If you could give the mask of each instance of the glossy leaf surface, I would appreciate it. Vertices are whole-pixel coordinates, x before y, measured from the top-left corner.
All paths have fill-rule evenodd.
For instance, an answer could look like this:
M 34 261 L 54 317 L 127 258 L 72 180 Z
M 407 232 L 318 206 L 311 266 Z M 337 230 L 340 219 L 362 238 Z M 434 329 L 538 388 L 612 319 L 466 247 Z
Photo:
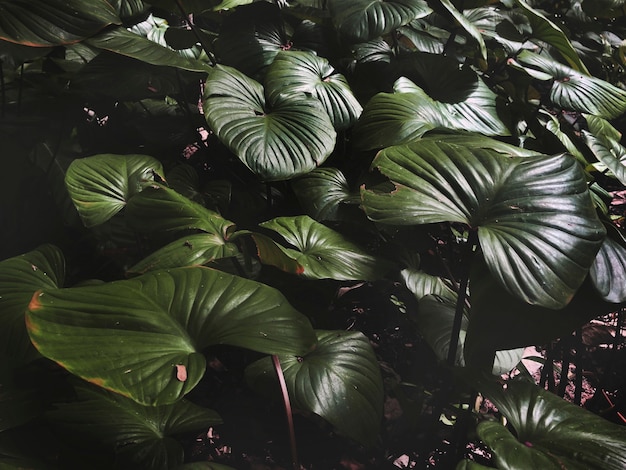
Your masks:
M 285 180 L 307 173 L 326 160 L 334 148 L 336 133 L 329 117 L 316 99 L 303 95 L 279 96 L 275 102 L 266 103 L 263 87 L 234 68 L 218 65 L 211 74 L 205 86 L 204 105 L 206 119 L 221 141 L 254 173 L 263 181 Z
M 317 220 L 336 220 L 339 216 L 341 205 L 345 202 L 354 198 L 347 181 L 343 173 L 339 169 L 330 167 L 324 167 L 315 169 L 306 175 L 292 182 L 292 186 L 300 203 L 305 209 L 307 214 Z
M 556 309 L 566 305 L 582 282 L 603 240 L 605 231 L 597 216 L 586 187 L 584 175 L 573 158 L 566 156 L 509 157 L 488 149 L 470 149 L 454 144 L 427 140 L 404 146 L 389 147 L 380 152 L 372 164 L 395 183 L 396 189 L 390 193 L 379 193 L 369 190 L 362 190 L 363 206 L 369 218 L 380 223 L 407 225 L 446 222 L 460 222 L 477 229 L 483 256 L 495 277 L 509 292 L 530 303 Z
M 314 345 L 315 337 L 308 320 L 292 308 L 278 291 L 259 283 L 203 267 L 194 267 L 154 272 L 133 279 L 94 286 L 39 292 L 32 299 L 27 316 L 29 334 L 40 353 L 60 364 L 74 374 L 98 385 L 129 397 L 140 403 L 154 405 L 172 403 L 192 389 L 204 374 L 206 361 L 200 351 L 211 344 L 227 344 L 259 351 L 268 354 L 304 354 Z
M 618 140 L 609 135 L 598 137 L 586 131 L 583 131 L 585 141 L 595 156 L 609 171 L 621 184 L 626 184 L 626 148 L 620 144 Z
M 485 43 L 481 33 L 464 15 L 463 13 L 458 10 L 450 0 L 439 0 L 444 7 L 461 26 L 478 44 L 481 56 L 485 60 L 487 60 L 487 52 Z
M 341 433 L 367 445 L 373 445 L 376 441 L 382 416 L 383 394 L 382 380 L 376 358 L 367 338 L 360 332 L 332 331 L 321 331 L 317 331 L 318 345 L 314 351 L 304 356 L 280 355 L 280 361 L 292 404 L 296 408 L 312 412 L 326 419 Z M 258 382 L 277 381 L 270 357 L 250 365 L 246 371 L 247 380 L 253 385 Z
M 155 179 L 155 174 L 163 178 L 163 170 L 160 162 L 154 158 L 146 155 L 128 155 L 101 154 L 75 160 L 70 164 L 65 177 L 66 186 L 85 226 L 90 227 L 104 223 L 124 208 L 131 196 L 141 192 L 144 187 Z
M 611 225 L 606 227 L 609 234 L 604 241 L 596 258 L 590 269 L 590 280 L 604 301 L 616 303 L 621 303 L 626 301 L 626 241 L 620 231 L 615 226 Z

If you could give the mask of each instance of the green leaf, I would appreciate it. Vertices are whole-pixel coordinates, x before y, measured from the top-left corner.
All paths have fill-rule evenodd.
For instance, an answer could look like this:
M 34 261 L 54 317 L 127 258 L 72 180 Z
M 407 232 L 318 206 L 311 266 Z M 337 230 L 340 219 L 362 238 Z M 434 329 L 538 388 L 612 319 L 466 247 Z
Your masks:
M 539 112 L 542 117 L 545 118 L 545 128 L 557 137 L 563 146 L 565 150 L 575 157 L 585 168 L 589 164 L 582 153 L 576 146 L 568 134 L 561 129 L 561 124 L 556 116 L 541 110 Z
M 595 260 L 590 269 L 590 278 L 595 288 L 600 295 L 602 299 L 608 302 L 619 303 L 626 302 L 626 241 L 620 230 L 610 223 L 606 225 L 609 236 L 605 239 Z
M 619 143 L 619 141 L 608 135 L 599 138 L 586 131 L 582 132 L 587 145 L 591 150 L 596 158 L 610 170 L 609 175 L 614 177 L 623 184 L 626 184 L 626 148 Z
M 151 271 L 179 267 L 205 265 L 214 260 L 217 259 L 235 256 L 240 252 L 235 244 L 227 242 L 219 234 L 209 233 L 201 233 L 187 236 L 170 243 L 151 254 L 127 270 L 127 274 L 141 274 Z
M 363 444 L 371 446 L 377 442 L 380 423 L 382 418 L 383 388 L 379 367 L 374 353 L 367 338 L 361 332 L 331 331 L 322 331 L 317 331 L 318 344 L 315 350 L 303 356 L 283 355 L 279 357 L 292 404 L 296 408 L 315 413 L 328 421 L 341 433 Z M 253 386 L 259 382 L 275 381 L 276 377 L 270 357 L 254 363 L 246 369 L 246 378 Z
M 101 154 L 75 160 L 70 164 L 65 177 L 66 186 L 85 226 L 90 227 L 104 223 L 124 208 L 131 197 L 142 191 L 145 185 L 154 180 L 155 174 L 163 178 L 163 173 L 161 163 L 152 157 L 144 155 L 126 155 Z
M 571 43 L 567 37 L 559 27 L 537 10 L 531 7 L 523 1 L 519 0 L 515 0 L 516 3 L 522 10 L 527 17 L 531 24 L 533 37 L 549 44 L 556 48 L 567 62 L 576 70 L 585 74 L 589 75 L 589 72 L 579 57 Z
M 433 66 L 431 73 L 441 73 L 446 77 L 437 79 L 445 82 L 446 88 L 453 90 L 454 96 L 445 97 L 446 102 L 434 100 L 421 88 L 408 79 L 403 77 L 397 80 L 394 86 L 394 93 L 379 93 L 368 102 L 359 121 L 355 127 L 354 138 L 359 147 L 365 149 L 381 148 L 413 141 L 421 137 L 430 130 L 437 128 L 475 132 L 487 135 L 509 135 L 509 131 L 498 116 L 496 105 L 496 96 L 473 71 L 465 70 L 451 69 L 447 59 L 429 59 Z M 431 56 L 426 53 L 425 58 Z M 429 76 L 434 79 L 434 74 Z
M 285 272 L 293 274 L 302 274 L 305 268 L 294 258 L 285 252 L 282 246 L 269 237 L 259 233 L 253 232 L 249 232 L 257 247 L 257 255 L 263 264 L 273 266 Z M 238 235 L 245 231 L 238 231 L 237 234 Z
M 171 405 L 151 406 L 144 406 L 122 396 L 85 384 L 80 384 L 75 387 L 79 398 L 78 402 L 58 404 L 57 409 L 49 413 L 51 420 L 64 431 L 68 431 L 76 436 L 87 437 L 116 452 L 118 464 L 126 468 L 159 469 L 166 470 L 182 463 L 184 458 L 184 448 L 175 436 L 181 434 L 201 431 L 213 425 L 222 423 L 221 419 L 215 411 L 198 406 L 184 399 Z
M 550 100 L 555 104 L 563 108 L 596 115 L 608 119 L 614 119 L 626 112 L 626 91 L 598 78 L 582 73 L 548 58 L 539 55 L 525 50 L 518 55 L 519 61 L 549 74 L 554 78 L 549 95 Z
M 454 290 L 450 287 L 449 282 L 440 277 L 428 274 L 419 270 L 411 268 L 407 268 L 400 271 L 400 276 L 408 290 L 419 300 L 423 297 L 429 295 L 434 295 L 443 299 L 455 301 L 457 296 Z
M 374 280 L 380 278 L 385 268 L 384 263 L 375 257 L 366 253 L 357 246 L 347 240 L 339 233 L 306 216 L 296 216 L 294 217 L 279 217 L 260 224 L 260 226 L 276 232 L 297 249 L 280 247 L 283 252 L 295 260 L 304 267 L 303 277 L 314 279 L 356 280 Z
M 587 126 L 590 133 L 597 137 L 610 137 L 615 140 L 620 141 L 622 137 L 622 133 L 617 130 L 611 123 L 604 119 L 595 115 L 585 114 L 584 117 L 587 123 Z
M 217 66 L 211 74 L 205 86 L 204 105 L 206 120 L 222 142 L 263 181 L 285 180 L 307 173 L 327 159 L 334 147 L 336 134 L 330 119 L 318 100 L 304 95 L 279 96 L 276 101 L 266 104 L 262 86 L 235 69 L 224 66 Z
M 355 43 L 367 41 L 390 32 L 399 27 L 407 24 L 414 19 L 423 17 L 433 12 L 423 0 L 396 0 L 392 1 L 376 0 L 330 0 L 328 4 L 333 24 L 340 34 L 347 40 Z
M 140 231 L 147 232 L 176 231 L 195 229 L 219 236 L 222 240 L 222 245 L 227 240 L 235 228 L 235 224 L 212 211 L 169 188 L 155 183 L 145 189 L 140 193 L 131 198 L 126 209 L 126 215 L 130 224 Z M 208 237 L 204 243 L 210 243 Z
M 309 94 L 318 99 L 329 116 L 336 129 L 345 129 L 353 125 L 361 114 L 362 107 L 352 92 L 345 77 L 334 69 L 327 60 L 310 52 L 283 51 L 278 53 L 267 72 L 265 83 L 271 101 L 277 101 L 280 94 L 293 94 L 302 93 Z
M 439 141 L 425 140 L 408 145 L 386 148 L 378 154 L 372 165 L 392 180 L 396 189 L 389 194 L 362 189 L 363 206 L 368 217 L 374 221 L 388 224 L 411 225 L 445 222 L 459 222 L 477 229 L 483 256 L 498 282 L 512 294 L 529 303 L 557 309 L 567 304 L 583 281 L 604 238 L 605 230 L 596 215 L 583 174 L 574 158 L 564 155 L 556 156 L 510 157 L 489 149 L 468 148 Z
M 342 220 L 341 214 L 341 207 L 344 202 L 351 201 L 354 197 L 342 172 L 338 168 L 325 167 L 315 169 L 306 175 L 296 180 L 292 181 L 292 187 L 300 203 L 304 208 L 307 214 L 317 220 Z
M 530 468 L 539 468 L 549 470 L 559 470 L 564 468 L 598 470 L 620 470 L 626 466 L 626 429 L 564 400 L 532 383 L 524 381 L 508 381 L 505 389 L 499 384 L 482 380 L 477 383 L 480 392 L 487 396 L 507 419 L 515 431 L 516 437 L 500 423 L 487 421 L 480 423 L 477 428 L 479 437 L 492 449 L 497 467 L 515 470 L 526 470 Z
M 487 60 L 487 52 L 485 43 L 481 33 L 459 10 L 457 10 L 450 0 L 439 0 L 441 4 L 453 17 L 466 32 L 478 43 L 481 55 L 484 60 Z
M 29 362 L 40 356 L 33 347 L 26 331 L 24 322 L 26 309 L 33 295 L 38 289 L 55 289 L 63 285 L 65 274 L 65 266 L 63 256 L 60 250 L 52 245 L 42 245 L 37 249 L 22 255 L 1 261 L 0 266 L 0 355 L 9 358 L 18 365 Z
M 212 68 L 207 64 L 200 61 L 185 57 L 175 51 L 162 46 L 137 34 L 133 33 L 122 27 L 108 29 L 99 35 L 88 39 L 86 43 L 92 46 L 141 61 L 153 65 L 174 67 L 185 70 L 197 72 L 207 72 Z
M 121 21 L 113 7 L 105 0 L 0 0 L 0 39 L 15 43 L 33 47 L 41 47 L 72 44 L 92 35 L 112 24 L 120 24 Z
M 305 354 L 315 343 L 314 333 L 307 319 L 292 308 L 278 291 L 259 283 L 203 267 L 193 267 L 153 272 L 133 279 L 93 286 L 39 292 L 32 298 L 27 315 L 28 332 L 39 352 L 60 364 L 75 375 L 144 404 L 156 405 L 172 403 L 191 390 L 203 376 L 206 365 L 201 351 L 210 345 L 225 344 L 247 348 L 268 354 Z

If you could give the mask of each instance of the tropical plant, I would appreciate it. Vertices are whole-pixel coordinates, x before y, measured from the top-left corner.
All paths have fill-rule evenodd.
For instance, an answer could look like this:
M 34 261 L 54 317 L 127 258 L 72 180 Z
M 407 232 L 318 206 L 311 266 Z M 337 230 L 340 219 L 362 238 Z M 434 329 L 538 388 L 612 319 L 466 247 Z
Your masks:
M 618 311 L 625 300 L 626 236 L 610 195 L 626 183 L 622 133 L 626 109 L 624 1 L 569 0 L 565 2 L 413 0 L 374 1 L 132 0 L 0 0 L 0 106 L 4 236 L 0 266 L 0 413 L 0 462 L 18 467 L 83 465 L 129 468 L 225 468 L 219 462 L 194 463 L 184 451 L 184 436 L 221 423 L 219 413 L 196 402 L 212 354 L 230 347 L 244 356 L 245 382 L 257 393 L 285 399 L 294 468 L 299 468 L 291 408 L 322 419 L 323 425 L 367 448 L 380 446 L 384 398 L 391 385 L 384 380 L 376 353 L 364 332 L 339 330 L 327 315 L 342 289 L 399 281 L 417 304 L 415 312 L 384 292 L 414 323 L 417 334 L 433 349 L 446 390 L 435 410 L 449 409 L 475 389 L 492 400 L 511 425 L 507 427 L 476 414 L 478 436 L 491 448 L 496 468 L 624 468 L 625 431 L 528 383 L 509 382 L 505 392 L 482 374 L 504 374 L 517 367 L 524 347 L 544 344 L 567 335 L 600 314 Z M 19 443 L 20 430 L 28 426 L 54 426 L 62 435 L 103 453 L 101 462 L 73 451 L 31 457 Z M 463 441 L 468 419 L 457 419 L 455 436 Z M 41 397 L 29 376 L 55 392 Z M 459 468 L 486 468 L 459 455 Z M 462 386 L 447 375 L 457 366 Z

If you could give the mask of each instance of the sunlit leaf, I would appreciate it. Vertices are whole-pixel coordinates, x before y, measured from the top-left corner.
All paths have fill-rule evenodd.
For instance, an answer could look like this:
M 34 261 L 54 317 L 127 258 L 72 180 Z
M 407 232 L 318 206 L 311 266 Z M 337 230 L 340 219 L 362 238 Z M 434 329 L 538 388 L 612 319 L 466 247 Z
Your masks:
M 607 167 L 612 175 L 623 184 L 626 184 L 626 148 L 611 136 L 606 136 L 599 138 L 586 131 L 583 131 L 585 141 L 597 159 Z
M 315 350 L 303 356 L 283 355 L 279 357 L 292 404 L 295 408 L 315 413 L 330 422 L 340 433 L 367 445 L 372 445 L 376 443 L 382 417 L 383 387 L 379 366 L 374 353 L 367 338 L 361 332 L 331 331 L 317 331 L 318 343 Z M 276 377 L 270 357 L 249 365 L 246 371 L 247 381 L 253 384 L 260 382 L 275 381 Z
M 466 32 L 478 43 L 480 52 L 483 59 L 487 61 L 487 52 L 485 43 L 481 33 L 464 15 L 463 13 L 456 9 L 450 0 L 439 0 L 440 2 Z

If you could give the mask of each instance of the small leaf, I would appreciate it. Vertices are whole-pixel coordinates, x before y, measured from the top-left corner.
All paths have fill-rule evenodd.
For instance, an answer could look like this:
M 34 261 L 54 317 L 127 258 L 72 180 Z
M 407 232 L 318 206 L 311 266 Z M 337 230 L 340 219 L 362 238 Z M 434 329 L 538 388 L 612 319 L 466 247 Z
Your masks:
M 296 247 L 296 249 L 280 247 L 283 252 L 295 260 L 304 267 L 303 277 L 314 279 L 356 280 L 372 280 L 380 278 L 385 268 L 384 262 L 368 254 L 352 243 L 345 239 L 342 235 L 306 216 L 279 217 L 263 223 L 259 226 L 275 231 L 280 234 L 287 242 Z
M 367 338 L 361 332 L 331 331 L 317 331 L 318 344 L 315 350 L 303 356 L 279 356 L 285 379 L 293 406 L 299 409 L 315 413 L 328 421 L 341 433 L 363 444 L 371 446 L 376 443 L 382 417 L 383 387 L 377 360 Z M 276 380 L 270 357 L 254 363 L 246 369 L 246 380 L 253 385 L 261 381 Z
M 144 155 L 126 155 L 101 154 L 75 160 L 69 166 L 65 178 L 67 189 L 86 227 L 91 227 L 104 223 L 124 208 L 131 197 L 143 190 L 144 186 L 153 181 L 156 174 L 163 178 L 163 173 L 161 163 L 152 157 Z

